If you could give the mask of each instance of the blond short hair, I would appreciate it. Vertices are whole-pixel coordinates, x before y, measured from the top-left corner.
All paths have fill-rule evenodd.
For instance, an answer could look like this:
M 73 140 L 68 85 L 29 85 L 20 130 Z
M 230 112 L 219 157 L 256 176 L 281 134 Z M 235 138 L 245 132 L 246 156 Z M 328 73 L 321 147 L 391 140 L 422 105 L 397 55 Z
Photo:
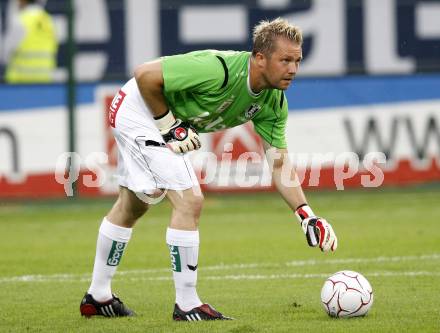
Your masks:
M 259 24 L 254 27 L 253 32 L 253 44 L 252 55 L 256 55 L 257 51 L 266 55 L 271 55 L 275 48 L 275 42 L 278 37 L 283 37 L 301 46 L 303 42 L 302 32 L 300 28 L 291 24 L 286 20 L 279 17 L 271 21 L 265 20 L 259 22 Z

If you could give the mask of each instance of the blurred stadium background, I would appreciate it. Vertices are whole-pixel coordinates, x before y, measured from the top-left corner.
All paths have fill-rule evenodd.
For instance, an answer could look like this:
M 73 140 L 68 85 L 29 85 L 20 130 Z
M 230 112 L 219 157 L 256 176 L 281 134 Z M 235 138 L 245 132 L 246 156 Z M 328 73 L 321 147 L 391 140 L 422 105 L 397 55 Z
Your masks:
M 131 76 L 136 65 L 159 56 L 179 53 L 202 48 L 250 50 L 252 26 L 262 19 L 282 16 L 302 27 L 305 36 L 304 59 L 297 80 L 287 92 L 289 104 L 288 141 L 291 152 L 300 153 L 300 167 L 311 169 L 311 153 L 320 154 L 312 163 L 322 163 L 320 183 L 308 181 L 308 172 L 303 185 L 312 187 L 341 188 L 334 182 L 332 161 L 343 152 L 357 152 L 361 166 L 366 154 L 371 151 L 384 151 L 386 158 L 384 185 L 401 185 L 439 181 L 440 129 L 440 48 L 439 1 L 394 0 L 380 1 L 321 0 L 189 1 L 126 0 L 122 1 L 100 0 L 47 1 L 46 8 L 53 15 L 60 44 L 56 83 L 45 85 L 0 85 L 0 197 L 65 197 L 62 171 L 71 159 L 64 152 L 77 151 L 76 162 L 81 164 L 81 174 L 77 183 L 80 195 L 114 194 L 117 188 L 111 177 L 116 161 L 113 142 L 106 120 L 106 109 L 121 84 Z M 240 128 L 204 137 L 204 149 L 215 153 L 220 160 L 226 142 L 234 142 L 233 161 L 244 151 L 262 152 L 259 141 L 248 127 Z M 228 180 L 218 173 L 204 190 L 229 190 L 235 188 L 233 176 Z M 1 0 L 0 5 L 0 25 L 4 32 L 10 12 L 14 10 L 13 1 Z M 354 175 L 347 171 L 344 187 L 362 187 L 360 174 L 371 174 L 362 169 Z M 69 4 L 73 6 L 73 55 L 68 48 Z M 91 188 L 84 185 L 83 174 L 101 174 Z M 248 175 L 262 173 L 262 163 L 248 163 Z M 69 55 L 73 56 L 74 85 L 68 86 Z M 74 112 L 69 116 L 69 96 L 74 98 Z M 109 163 L 97 156 L 96 152 L 107 153 Z M 346 164 L 348 160 L 340 159 L 336 163 Z M 259 182 L 251 190 L 263 187 Z M 53 176 L 58 164 L 58 177 Z

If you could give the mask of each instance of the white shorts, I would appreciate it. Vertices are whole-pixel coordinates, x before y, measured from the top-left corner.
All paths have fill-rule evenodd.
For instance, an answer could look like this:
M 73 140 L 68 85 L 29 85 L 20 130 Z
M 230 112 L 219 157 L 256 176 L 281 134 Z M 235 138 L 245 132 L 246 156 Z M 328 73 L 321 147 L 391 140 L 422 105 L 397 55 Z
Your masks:
M 150 112 L 146 106 L 138 89 L 135 79 L 131 79 L 121 89 L 113 100 L 109 112 L 109 119 L 117 145 L 118 153 L 117 177 L 120 185 L 128 188 L 136 193 L 152 194 L 159 189 L 182 190 L 188 189 L 194 186 L 199 186 L 198 181 L 188 156 L 175 153 L 167 148 Z

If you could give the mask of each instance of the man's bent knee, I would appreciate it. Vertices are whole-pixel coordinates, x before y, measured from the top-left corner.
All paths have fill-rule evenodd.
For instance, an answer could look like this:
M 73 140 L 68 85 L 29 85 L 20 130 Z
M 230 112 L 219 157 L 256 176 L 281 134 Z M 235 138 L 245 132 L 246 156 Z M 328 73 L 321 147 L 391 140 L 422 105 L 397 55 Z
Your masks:
M 186 190 L 181 192 L 177 192 L 179 196 L 179 200 L 171 200 L 174 208 L 177 211 L 181 214 L 189 216 L 193 218 L 198 219 L 200 215 L 203 205 L 204 199 L 203 195 L 200 193 L 195 194 L 192 190 Z
M 171 221 L 171 225 L 173 228 L 185 230 L 193 230 L 197 229 L 202 208 L 204 199 L 200 191 L 198 192 L 193 191 L 193 188 L 188 190 L 180 191 L 169 191 L 168 196 L 173 206 L 173 212 Z
M 198 220 L 200 216 L 202 209 L 204 200 L 203 196 L 193 196 L 189 198 L 187 202 L 187 207 L 186 207 L 190 213 Z

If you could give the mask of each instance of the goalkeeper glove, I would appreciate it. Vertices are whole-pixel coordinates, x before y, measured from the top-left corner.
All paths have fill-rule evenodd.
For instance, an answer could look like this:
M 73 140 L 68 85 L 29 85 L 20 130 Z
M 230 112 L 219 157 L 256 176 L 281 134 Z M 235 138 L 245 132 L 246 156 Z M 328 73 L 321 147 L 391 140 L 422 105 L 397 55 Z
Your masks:
M 197 132 L 194 127 L 187 123 L 179 119 L 176 120 L 174 116 L 171 111 L 167 111 L 165 115 L 155 118 L 156 124 L 164 140 L 169 148 L 176 153 L 185 153 L 190 151 L 199 149 L 201 146 L 201 142 Z
M 330 250 L 335 251 L 337 247 L 337 238 L 334 232 L 332 227 L 325 219 L 315 216 L 310 207 L 306 204 L 300 206 L 296 209 L 295 214 L 297 217 L 306 236 L 307 241 L 310 247 L 314 247 L 318 245 L 321 250 L 325 252 Z

